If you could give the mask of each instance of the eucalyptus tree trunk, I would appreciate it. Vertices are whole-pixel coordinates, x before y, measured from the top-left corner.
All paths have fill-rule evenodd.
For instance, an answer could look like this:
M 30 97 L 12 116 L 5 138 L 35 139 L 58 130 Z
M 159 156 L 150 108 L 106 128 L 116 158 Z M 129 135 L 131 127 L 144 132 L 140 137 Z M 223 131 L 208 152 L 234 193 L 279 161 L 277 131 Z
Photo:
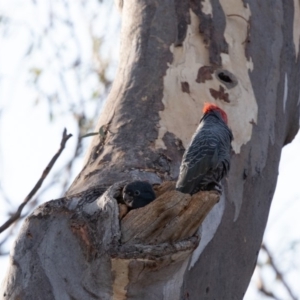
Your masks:
M 299 126 L 299 94 L 300 62 L 299 55 L 300 17 L 299 0 L 240 1 L 236 0 L 175 1 L 125 0 L 123 4 L 120 65 L 111 91 L 96 128 L 102 127 L 102 134 L 94 138 L 89 149 L 84 167 L 70 188 L 65 198 L 51 201 L 38 208 L 25 222 L 11 256 L 11 264 L 3 289 L 3 299 L 242 299 L 254 270 L 276 184 L 282 147 L 293 140 Z M 198 124 L 204 102 L 213 102 L 225 110 L 234 136 L 231 169 L 228 177 L 223 182 L 223 193 L 221 197 L 212 192 L 200 192 L 192 197 L 175 191 L 173 181 L 177 180 L 182 154 Z M 157 200 L 143 208 L 131 211 L 120 220 L 117 199 L 125 183 L 136 179 L 149 181 L 156 186 Z

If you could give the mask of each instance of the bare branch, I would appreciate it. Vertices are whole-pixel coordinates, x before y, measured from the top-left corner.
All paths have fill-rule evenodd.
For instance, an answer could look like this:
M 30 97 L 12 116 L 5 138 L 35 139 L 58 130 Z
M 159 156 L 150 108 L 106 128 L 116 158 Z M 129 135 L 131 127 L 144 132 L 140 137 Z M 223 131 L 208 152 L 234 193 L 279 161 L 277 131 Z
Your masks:
M 260 285 L 262 286 L 258 287 L 258 290 L 263 294 L 268 297 L 273 298 L 275 300 L 280 300 L 280 298 L 278 298 L 278 297 L 274 295 L 274 293 L 267 290 L 265 286 L 266 285 Z
M 284 286 L 286 289 L 292 300 L 297 300 L 297 297 L 295 297 L 291 289 L 285 279 L 283 274 L 278 268 L 268 248 L 265 244 L 262 244 L 261 248 L 265 251 L 268 256 L 269 263 L 270 265 L 273 269 L 276 274 L 276 278 L 281 281 Z
M 20 205 L 15 213 L 0 227 L 0 233 L 1 233 L 12 225 L 15 221 L 19 219 L 22 211 L 25 206 L 30 200 L 38 190 L 41 186 L 44 180 L 47 176 L 58 158 L 64 149 L 67 141 L 72 135 L 73 134 L 67 134 L 67 130 L 65 129 L 64 129 L 62 138 L 58 152 L 52 158 L 43 172 L 42 175 L 36 184 L 24 200 Z

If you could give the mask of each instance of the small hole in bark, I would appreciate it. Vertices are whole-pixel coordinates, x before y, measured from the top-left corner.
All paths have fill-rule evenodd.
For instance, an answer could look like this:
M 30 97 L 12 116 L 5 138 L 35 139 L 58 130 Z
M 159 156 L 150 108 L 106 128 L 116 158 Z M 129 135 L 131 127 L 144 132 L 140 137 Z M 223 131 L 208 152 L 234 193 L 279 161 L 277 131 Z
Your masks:
M 206 293 L 208 294 L 210 289 L 208 286 L 206 289 Z
M 190 94 L 190 90 L 189 83 L 187 82 L 181 82 L 181 86 L 182 92 Z
M 235 76 L 230 72 L 227 70 L 222 69 L 221 71 L 220 69 L 215 72 L 216 77 L 221 83 L 225 85 L 227 89 L 229 89 L 235 87 L 237 84 L 237 80 Z
M 218 75 L 219 79 L 220 79 L 225 82 L 230 83 L 232 82 L 231 78 L 224 73 L 222 72 L 221 71 Z

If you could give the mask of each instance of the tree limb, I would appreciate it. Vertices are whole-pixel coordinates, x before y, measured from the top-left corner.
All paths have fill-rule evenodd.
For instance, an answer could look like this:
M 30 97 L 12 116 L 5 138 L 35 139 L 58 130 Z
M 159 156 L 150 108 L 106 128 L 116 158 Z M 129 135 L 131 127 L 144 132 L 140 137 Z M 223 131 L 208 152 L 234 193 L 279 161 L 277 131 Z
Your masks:
M 280 271 L 275 263 L 273 258 L 268 248 L 265 244 L 262 244 L 261 248 L 265 251 L 268 257 L 269 263 L 270 265 L 273 269 L 276 274 L 276 278 L 280 280 L 286 289 L 292 300 L 297 300 L 297 297 L 295 297 L 291 289 L 288 284 L 284 278 L 284 276 L 281 271 Z
M 47 166 L 44 170 L 40 178 L 30 192 L 19 206 L 17 210 L 0 228 L 0 233 L 1 233 L 12 225 L 15 221 L 19 219 L 22 211 L 25 206 L 31 199 L 41 186 L 44 180 L 47 176 L 58 158 L 64 149 L 67 141 L 71 136 L 72 138 L 72 134 L 67 134 L 67 130 L 65 129 L 64 128 L 62 139 L 60 144 L 60 148 L 50 161 Z

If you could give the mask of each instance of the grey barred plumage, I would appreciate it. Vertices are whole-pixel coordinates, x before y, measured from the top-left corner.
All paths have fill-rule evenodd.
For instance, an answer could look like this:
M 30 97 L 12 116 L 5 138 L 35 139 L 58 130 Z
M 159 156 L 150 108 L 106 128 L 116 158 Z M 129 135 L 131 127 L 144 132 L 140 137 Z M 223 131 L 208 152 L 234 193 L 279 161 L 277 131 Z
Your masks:
M 176 188 L 179 192 L 193 194 L 201 190 L 211 190 L 215 189 L 220 190 L 219 182 L 228 173 L 230 168 L 231 142 L 234 139 L 231 131 L 227 125 L 227 114 L 217 106 L 212 104 L 207 104 L 203 109 L 204 114 L 196 131 L 193 136 L 191 141 L 183 156 L 182 162 L 180 168 L 180 172 L 178 180 L 176 184 Z

